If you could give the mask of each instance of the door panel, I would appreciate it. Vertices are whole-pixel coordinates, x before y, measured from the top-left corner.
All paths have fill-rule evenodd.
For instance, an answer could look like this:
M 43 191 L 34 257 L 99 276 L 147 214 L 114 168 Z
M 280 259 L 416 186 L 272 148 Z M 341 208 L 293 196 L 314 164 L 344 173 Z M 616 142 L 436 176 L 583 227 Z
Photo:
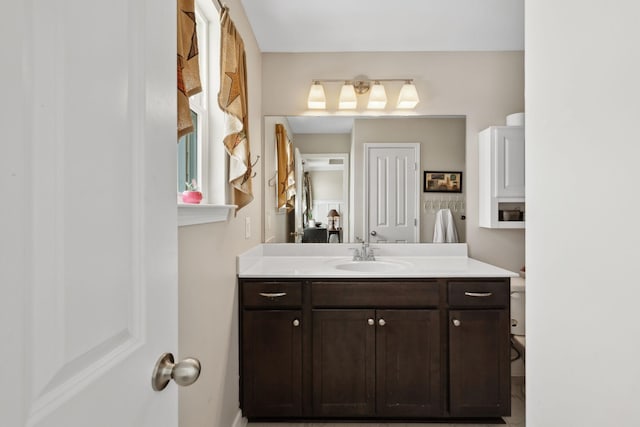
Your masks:
M 393 148 L 386 144 L 366 144 L 368 196 L 367 237 L 370 242 L 381 243 L 385 242 L 394 243 L 414 243 L 418 241 L 418 222 L 419 218 L 417 208 L 418 189 L 417 180 L 417 161 L 419 157 L 417 143 L 410 146 L 396 144 Z
M 376 345 L 377 367 L 377 415 L 393 417 L 417 417 L 438 416 L 442 414 L 440 395 L 440 345 L 439 310 L 378 310 Z
M 258 311 L 244 311 L 242 340 L 243 358 L 243 416 L 301 416 L 302 388 L 302 328 L 300 324 L 302 316 L 300 311 L 271 311 L 262 310 Z
M 21 212 L 24 234 L 10 244 L 24 248 L 23 263 L 28 274 L 17 278 L 23 285 L 25 302 L 13 311 L 23 353 L 26 384 L 20 399 L 26 411 L 17 425 L 44 426 L 117 426 L 177 425 L 177 395 L 175 383 L 159 394 L 151 389 L 150 378 L 155 362 L 162 352 L 177 352 L 177 255 L 175 189 L 175 23 L 175 6 L 165 2 L 150 4 L 141 1 L 117 0 L 107 3 L 70 0 L 31 2 L 29 7 L 16 10 L 26 28 L 23 43 L 26 68 L 22 87 L 30 89 L 9 103 L 25 106 L 26 116 L 15 125 L 24 130 L 23 141 L 22 186 L 27 199 L 15 205 Z
M 451 310 L 449 314 L 450 348 L 450 410 L 452 416 L 484 416 L 488 417 L 510 415 L 510 390 L 509 321 L 508 310 Z
M 375 327 L 373 323 L 376 313 L 372 310 L 313 310 L 313 416 L 370 416 L 375 414 L 375 402 L 374 398 L 375 386 Z
M 495 193 L 495 197 L 525 197 L 525 146 L 524 133 L 522 128 L 516 127 L 512 129 L 506 128 L 500 128 L 496 129 L 496 137 L 495 141 L 496 145 L 495 156 L 496 171 L 497 175 Z

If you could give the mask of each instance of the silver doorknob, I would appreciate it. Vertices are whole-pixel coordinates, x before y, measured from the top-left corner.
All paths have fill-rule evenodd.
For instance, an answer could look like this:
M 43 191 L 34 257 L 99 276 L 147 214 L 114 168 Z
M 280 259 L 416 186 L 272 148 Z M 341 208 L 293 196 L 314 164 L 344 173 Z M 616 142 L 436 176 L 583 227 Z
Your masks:
M 367 321 L 367 322 L 369 326 L 373 326 L 375 324 L 374 319 L 370 318 Z
M 456 319 L 453 319 L 452 322 L 454 326 L 459 327 L 461 324 L 460 320 Z
M 385 320 L 381 318 L 382 319 L 379 319 L 378 323 L 380 326 L 384 326 L 386 325 L 386 321 Z
M 298 327 L 300 324 L 300 323 L 299 319 L 294 319 L 293 322 L 292 321 L 294 327 Z
M 374 230 L 370 232 L 371 237 L 372 236 L 376 236 L 377 234 L 378 233 Z
M 170 353 L 164 353 L 158 360 L 154 368 L 152 376 L 152 388 L 156 391 L 164 390 L 172 378 L 179 386 L 188 386 L 194 383 L 199 377 L 201 370 L 201 365 L 198 359 L 192 358 L 186 358 L 178 363 L 174 363 L 174 356 Z

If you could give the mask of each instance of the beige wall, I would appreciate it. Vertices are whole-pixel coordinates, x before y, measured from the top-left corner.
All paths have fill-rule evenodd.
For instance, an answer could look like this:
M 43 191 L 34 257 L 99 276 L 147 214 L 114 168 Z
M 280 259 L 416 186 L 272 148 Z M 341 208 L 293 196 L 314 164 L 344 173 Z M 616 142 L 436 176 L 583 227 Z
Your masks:
M 400 142 L 420 144 L 420 164 L 419 168 L 420 190 L 420 242 L 432 242 L 435 219 L 435 213 L 425 210 L 424 205 L 427 198 L 432 199 L 442 197 L 442 193 L 422 193 L 422 174 L 423 170 L 448 171 L 462 171 L 465 180 L 465 118 L 381 118 L 355 120 L 353 135 L 355 147 L 355 165 L 354 184 L 357 189 L 365 189 L 364 160 L 364 144 L 377 142 L 384 143 Z M 354 227 L 356 236 L 363 237 L 365 225 L 364 191 L 355 191 L 354 204 L 356 213 Z M 455 211 L 454 218 L 461 243 L 465 241 L 465 223 L 461 218 L 461 213 Z M 463 191 L 467 189 L 463 181 Z M 463 192 L 460 197 L 465 197 Z
M 313 198 L 319 200 L 339 200 L 343 198 L 343 171 L 311 171 L 309 174 L 312 182 Z M 321 221 L 325 222 L 325 218 L 317 218 Z
M 365 74 L 372 78 L 413 78 L 422 99 L 412 114 L 419 115 L 466 116 L 466 174 L 465 179 L 467 208 L 466 237 L 472 257 L 516 271 L 524 264 L 524 230 L 487 230 L 478 227 L 478 132 L 489 126 L 505 124 L 506 115 L 524 110 L 524 52 L 429 52 L 424 53 L 307 53 L 295 54 L 273 53 L 263 54 L 263 111 L 265 115 L 307 115 L 320 113 L 306 109 L 306 98 L 312 79 L 346 79 Z M 329 112 L 324 114 L 335 114 L 339 86 L 326 85 Z M 388 91 L 389 105 L 385 114 L 399 114 L 392 108 L 399 88 Z
M 227 222 L 178 228 L 179 254 L 179 357 L 197 356 L 202 364 L 202 375 L 196 383 L 179 391 L 179 422 L 181 427 L 231 426 L 239 408 L 238 391 L 238 343 L 236 265 L 236 255 L 260 243 L 262 235 L 262 169 L 258 166 L 253 183 L 255 200 Z M 231 16 L 244 40 L 247 59 L 249 110 L 249 134 L 253 159 L 261 154 L 262 138 L 261 85 L 261 55 L 239 0 L 226 0 Z M 250 239 L 245 239 L 245 218 L 250 218 L 252 231 Z
M 339 153 L 350 153 L 351 147 L 351 134 L 295 134 L 293 138 L 294 145 L 299 148 L 300 152 L 304 154 Z

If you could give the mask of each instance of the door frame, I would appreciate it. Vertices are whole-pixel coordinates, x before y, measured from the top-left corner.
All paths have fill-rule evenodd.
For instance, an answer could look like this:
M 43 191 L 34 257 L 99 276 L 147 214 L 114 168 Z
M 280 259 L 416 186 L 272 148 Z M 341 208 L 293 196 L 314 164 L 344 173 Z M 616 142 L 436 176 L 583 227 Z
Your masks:
M 421 158 L 420 157 L 420 143 L 396 142 L 386 142 L 382 143 L 364 143 L 364 207 L 362 216 L 364 227 L 364 240 L 369 242 L 370 238 L 369 213 L 369 192 L 370 188 L 369 181 L 369 167 L 370 153 L 371 149 L 380 149 L 409 148 L 414 150 L 416 162 L 415 171 L 415 211 L 416 225 L 414 228 L 414 235 L 416 243 L 420 243 L 420 174 L 419 174 Z
M 342 228 L 343 241 L 346 241 L 350 231 L 350 204 L 351 200 L 350 187 L 350 158 L 349 153 L 305 153 L 301 155 L 303 161 L 306 159 L 323 159 L 327 158 L 336 159 L 342 159 L 343 161 L 342 175 L 343 203 L 344 208 L 341 217 L 340 225 Z M 303 165 L 303 174 L 305 169 Z

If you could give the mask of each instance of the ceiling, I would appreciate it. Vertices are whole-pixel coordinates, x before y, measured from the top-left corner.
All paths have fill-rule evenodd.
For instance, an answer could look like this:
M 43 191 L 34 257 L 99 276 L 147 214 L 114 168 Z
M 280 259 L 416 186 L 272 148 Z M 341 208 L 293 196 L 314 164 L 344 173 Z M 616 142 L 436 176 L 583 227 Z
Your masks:
M 323 52 L 456 51 L 491 51 L 524 50 L 524 0 L 324 0 L 320 1 L 300 0 L 241 0 L 262 52 Z
M 286 118 L 293 134 L 350 134 L 352 130 L 354 121 L 354 117 L 328 116 L 292 116 Z

